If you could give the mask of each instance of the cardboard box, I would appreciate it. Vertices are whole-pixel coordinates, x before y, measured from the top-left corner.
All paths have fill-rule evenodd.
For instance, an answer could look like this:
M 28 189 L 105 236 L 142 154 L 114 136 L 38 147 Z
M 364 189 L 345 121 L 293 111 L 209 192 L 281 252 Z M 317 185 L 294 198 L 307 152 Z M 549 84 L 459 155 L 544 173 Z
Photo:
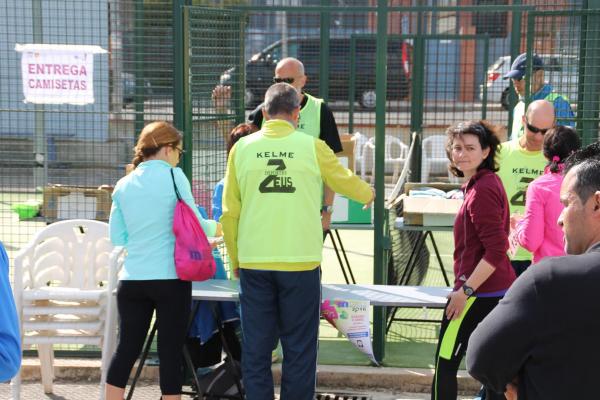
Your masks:
M 344 165 L 349 169 L 354 172 L 354 150 L 356 141 L 353 135 L 349 134 L 341 134 L 340 137 L 341 143 L 343 148 L 342 152 L 335 154 L 341 159 L 346 157 L 347 161 Z
M 410 197 L 408 196 L 403 199 L 403 209 L 404 225 L 411 225 L 434 226 L 453 226 L 456 215 L 462 204 L 462 200 L 438 198 L 436 197 Z
M 444 183 L 406 183 L 405 188 L 405 194 L 402 195 L 404 224 L 409 225 L 434 226 L 453 226 L 457 214 L 462 204 L 463 200 L 439 198 L 440 197 L 411 197 L 407 194 L 413 189 L 425 187 L 431 187 L 446 191 L 446 192 L 460 187 L 460 185 Z
M 43 201 L 41 214 L 44 218 L 61 220 L 70 219 L 92 219 L 106 221 L 108 220 L 112 203 L 111 195 L 112 191 L 112 187 L 105 187 L 97 188 L 77 186 L 50 185 L 43 189 Z

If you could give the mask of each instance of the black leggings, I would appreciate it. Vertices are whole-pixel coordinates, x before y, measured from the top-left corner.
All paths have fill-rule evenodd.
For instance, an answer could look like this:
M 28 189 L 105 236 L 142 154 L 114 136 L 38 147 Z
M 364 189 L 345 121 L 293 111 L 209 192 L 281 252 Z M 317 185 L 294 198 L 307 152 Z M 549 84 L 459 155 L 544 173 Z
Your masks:
M 470 298 L 460 318 L 452 322 L 446 318 L 445 309 L 441 325 L 440 336 L 436 353 L 436 369 L 432 385 L 431 400 L 457 400 L 457 373 L 467 348 L 467 344 L 470 336 L 477 326 L 492 310 L 498 303 L 501 297 L 491 297 L 489 298 Z M 487 390 L 487 400 L 505 400 L 504 394 L 496 394 Z
M 111 361 L 107 376 L 107 383 L 120 388 L 125 388 L 132 368 L 141 351 L 149 329 L 154 309 L 156 309 L 160 383 L 162 395 L 176 395 L 181 393 L 183 377 L 182 371 L 183 363 L 183 357 L 182 353 L 185 340 L 191 305 L 191 282 L 176 280 L 124 280 L 120 281 L 117 293 L 117 304 L 120 318 L 118 343 L 116 351 Z

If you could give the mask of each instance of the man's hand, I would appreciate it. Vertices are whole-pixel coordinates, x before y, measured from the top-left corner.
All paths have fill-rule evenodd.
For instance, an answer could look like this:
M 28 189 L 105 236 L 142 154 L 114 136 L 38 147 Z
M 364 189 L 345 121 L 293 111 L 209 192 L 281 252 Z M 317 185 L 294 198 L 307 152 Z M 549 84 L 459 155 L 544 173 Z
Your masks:
M 447 319 L 452 320 L 456 319 L 460 317 L 465 307 L 468 296 L 463 292 L 463 290 L 459 288 L 457 291 L 454 291 L 447 296 L 450 301 L 446 309 L 446 315 Z
M 371 187 L 372 195 L 372 196 L 369 202 L 364 205 L 362 209 L 364 210 L 369 209 L 372 205 L 374 201 L 375 197 L 375 192 L 373 187 Z
M 321 220 L 323 233 L 324 232 L 328 230 L 329 230 L 331 222 L 332 213 L 328 212 L 321 212 Z
M 517 385 L 513 383 L 509 383 L 506 388 L 506 389 L 505 393 L 504 393 L 507 400 L 517 400 L 518 398 L 518 390 Z
M 218 112 L 225 112 L 229 107 L 231 96 L 231 87 L 229 86 L 217 85 L 212 92 L 212 97 L 213 105 Z

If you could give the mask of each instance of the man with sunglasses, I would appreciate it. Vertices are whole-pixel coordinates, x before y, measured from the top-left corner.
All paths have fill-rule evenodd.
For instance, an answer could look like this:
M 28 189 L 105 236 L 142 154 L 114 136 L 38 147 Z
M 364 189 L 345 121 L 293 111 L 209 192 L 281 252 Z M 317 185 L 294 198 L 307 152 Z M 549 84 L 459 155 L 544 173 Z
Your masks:
M 546 100 L 552 103 L 554 107 L 555 117 L 559 125 L 565 125 L 574 127 L 574 114 L 567 98 L 563 95 L 556 93 L 551 85 L 546 83 L 544 77 L 544 65 L 542 60 L 539 56 L 534 54 L 532 62 L 533 70 L 532 76 L 529 78 L 531 87 L 530 96 L 530 101 L 541 100 Z M 510 139 L 520 138 L 524 132 L 522 121 L 522 117 L 525 109 L 526 81 L 525 76 L 526 74 L 527 62 L 526 52 L 516 58 L 513 63 L 510 70 L 502 79 L 512 79 L 513 86 L 519 97 L 519 101 L 513 110 L 513 121 L 512 128 L 510 132 Z
M 503 143 L 496 159 L 499 170 L 497 173 L 501 180 L 507 194 L 511 214 L 523 214 L 525 209 L 526 193 L 529 183 L 539 176 L 543 174 L 547 161 L 544 156 L 542 150 L 545 133 L 555 125 L 555 111 L 552 103 L 545 100 L 536 100 L 530 104 L 525 115 L 520 118 L 524 128 L 524 134 L 520 137 Z M 511 258 L 511 263 L 518 277 L 531 263 L 532 255 L 520 247 Z
M 302 62 L 294 58 L 290 57 L 281 60 L 276 66 L 273 82 L 278 83 L 284 82 L 293 86 L 300 95 L 300 112 L 297 130 L 324 141 L 335 154 L 343 151 L 336 122 L 333 113 L 324 101 L 303 91 L 307 79 Z M 321 217 L 323 231 L 328 230 L 331 221 L 332 207 L 335 193 L 325 185 L 324 190 Z M 258 127 L 262 128 L 263 118 L 262 110 L 264 103 L 258 106 L 249 116 L 249 121 Z

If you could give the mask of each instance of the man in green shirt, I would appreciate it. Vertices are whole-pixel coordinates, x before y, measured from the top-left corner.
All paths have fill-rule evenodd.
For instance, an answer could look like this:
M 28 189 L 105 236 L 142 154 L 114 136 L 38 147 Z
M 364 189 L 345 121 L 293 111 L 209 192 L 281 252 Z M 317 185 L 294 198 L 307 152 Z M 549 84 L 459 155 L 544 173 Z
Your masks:
M 260 131 L 240 139 L 231 150 L 226 171 L 221 222 L 231 266 L 240 279 L 240 298 L 243 335 L 242 358 L 242 369 L 247 400 L 273 399 L 273 380 L 271 372 L 271 352 L 279 336 L 284 354 L 281 393 L 281 399 L 310 400 L 314 399 L 320 307 L 320 266 L 323 246 L 320 213 L 323 183 L 335 191 L 364 204 L 370 204 L 375 196 L 369 185 L 343 166 L 325 142 L 297 130 L 300 102 L 296 89 L 287 83 L 278 83 L 268 88 L 263 109 L 264 122 Z
M 554 106 L 546 100 L 536 100 L 529 105 L 525 114 L 522 118 L 522 123 L 524 127 L 524 135 L 520 137 L 503 143 L 497 158 L 497 162 L 499 169 L 497 173 L 501 179 L 507 195 L 511 214 L 523 214 L 525 210 L 526 194 L 528 184 L 543 173 L 547 162 L 542 152 L 544 133 L 555 125 Z M 532 255 L 520 247 L 510 260 L 518 277 L 531 263 Z
M 553 104 L 555 117 L 559 124 L 574 127 L 574 115 L 569 102 L 566 96 L 556 93 L 551 85 L 545 82 L 544 68 L 544 64 L 540 56 L 534 54 L 532 60 L 533 72 L 531 78 L 531 86 L 530 101 L 541 100 L 547 100 Z M 513 122 L 512 127 L 509 132 L 509 138 L 514 139 L 522 136 L 524 132 L 524 127 L 522 120 L 525 108 L 525 96 L 526 92 L 525 83 L 525 77 L 527 61 L 526 52 L 516 58 L 511 67 L 511 69 L 502 79 L 511 79 L 514 87 L 519 97 L 519 101 L 515 106 L 513 110 Z

